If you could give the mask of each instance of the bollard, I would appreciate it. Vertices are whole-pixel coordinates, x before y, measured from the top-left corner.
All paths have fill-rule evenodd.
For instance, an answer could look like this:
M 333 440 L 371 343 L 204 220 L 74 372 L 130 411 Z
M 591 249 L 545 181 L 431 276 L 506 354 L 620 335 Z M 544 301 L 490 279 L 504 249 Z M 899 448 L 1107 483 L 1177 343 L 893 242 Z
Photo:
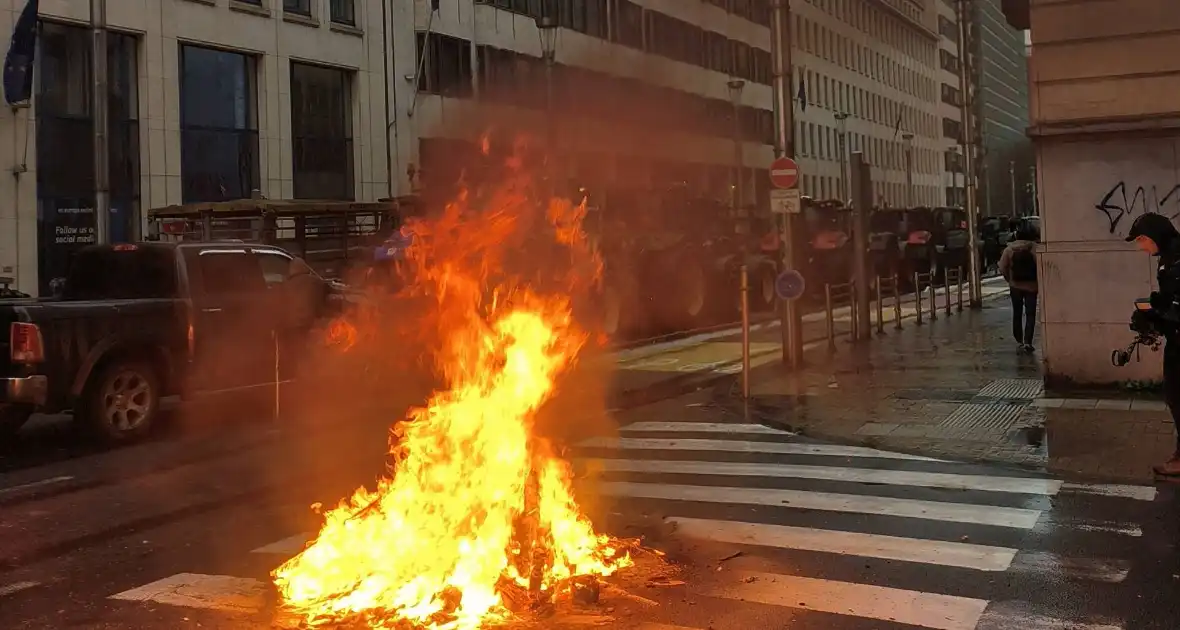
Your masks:
M 930 275 L 928 286 L 930 291 L 930 316 L 929 318 L 931 322 L 936 321 L 938 317 L 937 314 L 938 309 L 936 296 L 935 277 L 933 271 Z M 945 283 L 945 272 L 944 274 L 944 285 Z
M 923 290 L 920 283 L 921 277 L 920 273 L 914 272 L 914 293 L 916 325 L 923 325 L 922 299 L 922 294 Z
M 882 284 L 883 278 L 879 276 L 876 279 L 876 303 L 877 325 L 877 334 L 880 335 L 884 334 L 883 303 L 884 294 Z
M 743 398 L 748 399 L 751 393 L 750 374 L 750 329 L 749 306 L 749 278 L 747 266 L 743 264 L 740 268 L 740 300 L 742 344 L 742 388 Z
M 830 284 L 825 284 L 825 310 L 826 320 L 825 322 L 829 353 L 834 353 L 836 349 L 835 342 L 835 337 L 833 313 L 832 292 Z
M 963 271 L 962 267 L 958 267 L 956 276 L 958 281 L 957 291 L 958 295 L 957 300 L 957 311 L 962 313 L 963 309 Z
M 856 301 L 857 292 L 856 291 L 856 284 L 855 280 L 847 284 L 848 290 L 848 301 L 850 312 L 850 316 L 851 338 L 854 343 L 859 343 L 860 339 L 860 327 L 862 323 L 860 319 L 859 307 Z
M 892 280 L 893 301 L 895 320 L 895 324 L 894 328 L 898 330 L 902 329 L 902 305 L 901 301 L 899 276 L 895 275 Z
M 948 270 L 948 280 L 944 282 L 945 292 L 944 298 L 945 308 L 945 314 L 948 318 L 952 313 L 951 296 L 951 290 L 949 278 L 949 274 L 951 270 Z M 955 279 L 957 284 L 959 278 L 956 272 Z

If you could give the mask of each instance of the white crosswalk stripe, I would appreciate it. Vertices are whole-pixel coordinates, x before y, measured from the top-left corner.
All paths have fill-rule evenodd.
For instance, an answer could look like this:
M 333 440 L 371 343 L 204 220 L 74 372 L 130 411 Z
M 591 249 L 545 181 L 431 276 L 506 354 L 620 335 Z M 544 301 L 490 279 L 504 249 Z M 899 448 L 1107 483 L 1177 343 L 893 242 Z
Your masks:
M 724 571 L 685 586 L 694 597 L 718 602 L 739 621 L 712 618 L 708 627 L 729 630 L 760 624 L 756 609 L 790 609 L 793 620 L 812 619 L 812 626 L 839 630 L 843 619 L 853 628 L 926 628 L 946 630 L 1124 630 L 1125 623 L 1101 612 L 1102 601 L 1025 601 L 1065 579 L 1118 589 L 1133 569 L 1102 541 L 1132 541 L 1139 524 L 1087 519 L 1084 514 L 1056 515 L 1055 504 L 1064 498 L 1136 504 L 1155 500 L 1154 487 L 1074 484 L 1034 474 L 859 447 L 813 443 L 791 433 L 756 424 L 649 421 L 622 427 L 622 437 L 588 440 L 576 449 L 575 467 L 603 477 L 594 487 L 618 501 L 617 512 L 639 509 L 660 514 L 678 539 L 736 548 L 743 553 Z M 236 612 L 260 609 L 267 591 L 266 578 L 182 573 L 112 595 L 113 599 Z M 1046 527 L 1064 528 L 1100 542 L 1082 554 L 1025 546 L 1026 539 Z M 303 550 L 312 534 L 300 533 L 259 547 L 251 555 L 278 562 Z M 633 627 L 649 630 L 701 630 L 703 622 L 690 613 L 668 612 Z

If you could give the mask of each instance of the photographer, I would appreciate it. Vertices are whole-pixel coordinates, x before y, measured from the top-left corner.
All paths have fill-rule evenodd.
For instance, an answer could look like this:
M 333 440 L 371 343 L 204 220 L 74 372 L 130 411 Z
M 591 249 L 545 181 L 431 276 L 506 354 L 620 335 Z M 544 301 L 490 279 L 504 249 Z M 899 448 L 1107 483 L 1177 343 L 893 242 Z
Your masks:
M 1133 242 L 1143 251 L 1160 259 L 1157 275 L 1158 289 L 1150 295 L 1150 310 L 1144 311 L 1137 310 L 1132 317 L 1131 328 L 1141 334 L 1156 333 L 1164 338 L 1164 353 L 1163 364 L 1165 400 L 1177 429 L 1177 447 L 1171 459 L 1153 469 L 1157 475 L 1180 478 L 1180 305 L 1177 301 L 1180 297 L 1180 234 L 1166 216 L 1150 213 L 1136 218 L 1125 241 Z

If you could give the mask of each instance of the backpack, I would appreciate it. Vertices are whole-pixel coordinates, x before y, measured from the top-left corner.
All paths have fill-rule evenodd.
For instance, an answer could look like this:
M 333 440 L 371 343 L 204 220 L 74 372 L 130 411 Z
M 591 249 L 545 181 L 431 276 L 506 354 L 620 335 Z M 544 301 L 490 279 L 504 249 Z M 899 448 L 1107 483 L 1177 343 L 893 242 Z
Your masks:
M 1023 247 L 1014 249 L 1011 261 L 1011 268 L 1010 272 L 1011 280 L 1015 282 L 1037 282 L 1037 269 L 1036 258 L 1031 248 Z

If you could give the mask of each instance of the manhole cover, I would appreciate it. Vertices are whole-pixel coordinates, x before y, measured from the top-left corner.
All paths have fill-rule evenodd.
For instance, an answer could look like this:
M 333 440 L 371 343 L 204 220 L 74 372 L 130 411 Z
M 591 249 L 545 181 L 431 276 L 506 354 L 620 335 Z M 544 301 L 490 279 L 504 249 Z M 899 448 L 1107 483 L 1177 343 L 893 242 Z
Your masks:
M 972 404 L 963 404 L 938 425 L 945 428 L 963 429 L 975 431 L 1006 432 L 1017 422 L 1024 407 L 1008 405 Z
M 1039 379 L 995 379 L 979 391 L 978 395 L 982 397 L 1016 399 L 1034 399 L 1040 396 L 1043 390 L 1043 381 Z

